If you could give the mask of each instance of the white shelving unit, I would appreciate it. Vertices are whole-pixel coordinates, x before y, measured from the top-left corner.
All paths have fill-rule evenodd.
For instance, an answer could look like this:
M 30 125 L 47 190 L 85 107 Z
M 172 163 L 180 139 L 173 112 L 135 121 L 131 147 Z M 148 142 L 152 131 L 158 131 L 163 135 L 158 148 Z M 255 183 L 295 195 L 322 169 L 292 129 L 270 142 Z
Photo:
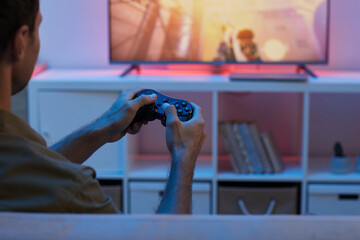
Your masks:
M 332 146 L 324 146 L 320 140 L 323 133 L 326 137 L 325 142 L 333 143 L 337 136 L 342 136 L 349 143 L 360 139 L 360 127 L 354 126 L 355 131 L 347 130 L 358 134 L 353 136 L 339 135 L 336 129 L 324 130 L 322 120 L 327 107 L 330 113 L 333 106 L 322 105 L 316 109 L 317 101 L 312 102 L 312 99 L 333 99 L 333 95 L 341 100 L 349 94 L 356 98 L 360 91 L 360 73 L 322 72 L 318 79 L 310 79 L 305 83 L 279 82 L 230 82 L 227 76 L 220 75 L 200 74 L 195 75 L 187 74 L 176 76 L 166 73 L 159 76 L 151 75 L 133 75 L 122 78 L 118 77 L 120 71 L 114 70 L 49 70 L 31 80 L 29 87 L 29 121 L 31 126 L 45 137 L 50 144 L 97 117 L 108 109 L 122 90 L 139 87 L 155 89 L 169 95 L 195 102 L 204 109 L 208 138 L 200 154 L 195 172 L 194 182 L 210 182 L 211 190 L 211 213 L 217 213 L 217 187 L 220 182 L 240 182 L 295 183 L 301 185 L 300 210 L 302 214 L 307 213 L 308 185 L 312 183 L 333 183 L 360 184 L 360 174 L 335 175 L 330 172 L 330 163 Z M 129 181 L 166 181 L 170 164 L 170 160 L 166 147 L 164 134 L 165 130 L 157 120 L 149 124 L 136 136 L 127 136 L 117 143 L 107 144 L 85 163 L 95 167 L 99 179 L 122 180 L 124 210 L 127 214 L 129 187 Z M 228 120 L 254 120 L 265 130 L 271 130 L 279 141 L 280 149 L 286 164 L 286 170 L 280 174 L 262 174 L 241 175 L 233 173 L 227 156 L 218 134 L 218 122 Z M 349 111 L 353 118 L 360 122 L 360 114 Z M 356 146 L 352 144 L 352 149 L 349 154 L 356 155 Z M 336 125 L 336 118 L 331 122 Z M 319 108 L 322 113 L 318 116 Z M 323 154 L 318 158 L 317 154 Z

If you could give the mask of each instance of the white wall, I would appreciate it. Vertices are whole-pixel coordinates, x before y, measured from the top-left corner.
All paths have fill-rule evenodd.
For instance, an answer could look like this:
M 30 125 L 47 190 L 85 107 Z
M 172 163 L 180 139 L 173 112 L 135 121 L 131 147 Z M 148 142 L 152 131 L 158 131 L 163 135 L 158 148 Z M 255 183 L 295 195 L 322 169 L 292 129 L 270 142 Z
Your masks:
M 108 0 L 41 0 L 41 8 L 44 20 L 41 29 L 41 35 L 42 45 L 39 60 L 47 62 L 50 67 L 69 67 L 73 68 L 86 67 L 105 67 L 109 65 L 108 48 Z M 326 68 L 342 70 L 360 70 L 360 25 L 360 0 L 331 0 L 331 18 L 330 41 L 330 59 L 329 64 Z
M 108 17 L 107 4 L 108 0 L 41 0 L 40 6 L 43 17 L 43 22 L 40 31 L 40 36 L 42 43 L 39 57 L 39 61 L 47 62 L 50 67 L 103 67 L 108 65 Z
M 332 69 L 347 70 L 360 70 L 360 49 L 359 45 L 360 41 L 360 25 L 359 27 L 360 19 L 360 0 L 330 0 L 331 4 L 330 23 L 330 49 L 329 64 L 328 68 Z

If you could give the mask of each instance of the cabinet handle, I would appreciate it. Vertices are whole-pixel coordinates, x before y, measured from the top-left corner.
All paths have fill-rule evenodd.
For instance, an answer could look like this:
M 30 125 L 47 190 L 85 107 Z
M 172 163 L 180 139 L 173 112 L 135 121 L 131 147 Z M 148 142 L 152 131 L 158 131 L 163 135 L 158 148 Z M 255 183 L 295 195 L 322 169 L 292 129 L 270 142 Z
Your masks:
M 359 195 L 355 194 L 339 194 L 338 197 L 339 200 L 357 200 L 359 199 Z
M 250 213 L 247 208 L 244 201 L 241 199 L 237 201 L 239 202 L 238 203 L 240 208 L 245 215 L 254 215 Z M 262 215 L 270 215 L 273 211 L 276 204 L 276 199 L 275 201 L 274 199 L 270 201 L 268 208 L 264 214 Z

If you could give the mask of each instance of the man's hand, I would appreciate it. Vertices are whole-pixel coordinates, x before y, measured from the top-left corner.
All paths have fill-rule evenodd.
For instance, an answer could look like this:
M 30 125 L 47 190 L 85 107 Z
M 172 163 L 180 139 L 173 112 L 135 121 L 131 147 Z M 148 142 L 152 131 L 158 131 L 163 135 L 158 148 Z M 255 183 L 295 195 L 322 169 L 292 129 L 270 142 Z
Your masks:
M 173 105 L 165 104 L 162 106 L 166 116 L 166 140 L 168 149 L 172 155 L 173 159 L 177 159 L 182 156 L 190 157 L 194 161 L 196 160 L 197 155 L 198 155 L 202 145 L 206 139 L 206 134 L 204 130 L 205 123 L 203 117 L 202 109 L 195 104 L 191 103 L 194 108 L 193 117 L 189 121 L 185 122 L 181 122 L 178 117 L 176 109 Z M 194 166 L 196 162 L 193 162 Z
M 143 95 L 135 99 L 134 98 L 137 93 L 143 89 L 133 89 L 135 90 L 123 91 L 119 97 L 109 110 L 100 117 L 97 121 L 98 127 L 104 129 L 104 133 L 109 137 L 108 142 L 113 142 L 117 141 L 123 137 L 126 133 L 135 134 L 139 132 L 143 124 L 147 124 L 147 121 L 137 122 L 130 126 L 131 123 L 140 107 L 150 104 L 156 101 L 157 97 L 156 94 L 148 95 Z

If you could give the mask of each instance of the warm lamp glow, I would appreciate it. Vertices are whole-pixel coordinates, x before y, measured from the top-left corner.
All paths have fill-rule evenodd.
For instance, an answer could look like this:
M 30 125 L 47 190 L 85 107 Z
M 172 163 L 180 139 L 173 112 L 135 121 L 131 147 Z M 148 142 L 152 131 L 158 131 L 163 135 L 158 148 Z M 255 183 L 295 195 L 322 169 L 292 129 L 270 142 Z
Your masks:
M 264 47 L 264 52 L 268 58 L 272 61 L 280 61 L 284 59 L 289 49 L 290 48 L 281 41 L 277 39 L 270 39 L 266 41 Z

